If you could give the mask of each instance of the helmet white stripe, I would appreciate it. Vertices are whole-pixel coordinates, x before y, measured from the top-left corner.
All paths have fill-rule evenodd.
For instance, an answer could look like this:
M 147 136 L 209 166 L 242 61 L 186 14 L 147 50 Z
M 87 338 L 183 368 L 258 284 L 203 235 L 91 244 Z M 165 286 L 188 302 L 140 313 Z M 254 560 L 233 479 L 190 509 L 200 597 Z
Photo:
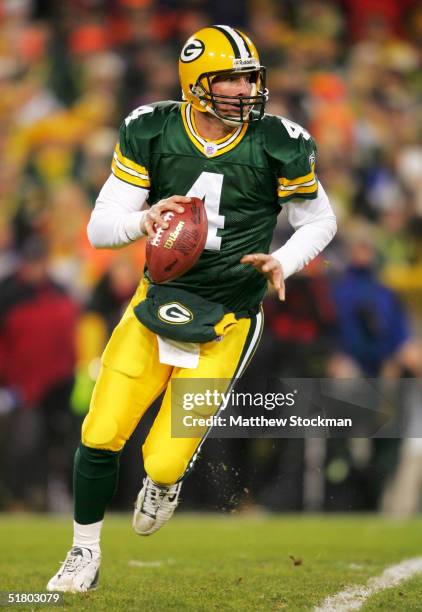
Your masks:
M 218 28 L 221 28 L 223 30 L 232 38 L 236 45 L 240 54 L 240 59 L 249 59 L 249 54 L 244 41 L 240 35 L 232 28 L 228 26 L 222 25 L 218 25 Z

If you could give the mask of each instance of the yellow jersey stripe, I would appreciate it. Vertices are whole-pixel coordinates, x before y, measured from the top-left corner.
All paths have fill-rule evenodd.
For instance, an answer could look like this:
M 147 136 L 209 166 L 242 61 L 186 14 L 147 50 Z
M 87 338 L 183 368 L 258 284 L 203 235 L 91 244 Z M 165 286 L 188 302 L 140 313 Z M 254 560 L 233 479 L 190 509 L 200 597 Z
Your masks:
M 117 156 L 115 152 L 113 156 L 113 157 L 116 164 L 118 168 L 127 173 L 142 179 L 145 180 L 149 180 L 149 176 L 148 175 L 139 173 L 134 170 L 131 169 L 126 166 L 119 161 Z
M 221 139 L 217 141 L 211 141 L 202 137 L 194 131 L 192 122 L 193 112 L 191 116 L 187 116 L 191 109 L 188 103 L 183 103 L 181 109 L 182 119 L 186 134 L 194 145 L 201 153 L 207 157 L 216 157 L 228 152 L 238 145 L 244 136 L 248 128 L 248 123 L 243 124 L 240 130 L 238 129 L 228 135 L 227 138 Z M 217 147 L 213 155 L 206 155 L 204 147 L 207 142 L 213 142 Z M 234 135 L 238 130 L 238 134 L 235 138 Z M 227 139 L 227 144 L 224 143 Z
M 295 179 L 289 179 L 282 177 L 281 176 L 278 180 L 280 185 L 281 185 L 285 187 L 292 185 L 300 185 L 300 184 L 308 182 L 314 179 L 315 179 L 315 175 L 314 171 L 315 163 L 314 165 L 313 163 L 311 172 L 303 176 L 294 178 Z
M 244 123 L 246 124 L 243 124 L 242 128 L 239 134 L 235 140 L 221 149 L 217 151 L 217 153 L 213 156 L 217 156 L 228 152 L 234 148 L 240 143 L 244 136 L 248 128 L 248 124 Z
M 188 103 L 184 103 L 183 105 L 182 103 L 181 111 L 183 123 L 185 130 L 185 131 L 189 138 L 197 148 L 203 152 L 203 150 L 202 146 L 195 135 L 190 128 L 187 121 L 187 111 Z
M 213 140 L 206 138 L 202 137 L 197 131 L 195 122 L 194 117 L 195 117 L 193 109 L 191 105 L 188 105 L 186 111 L 186 118 L 188 126 L 190 130 L 203 147 L 206 143 L 211 143 L 216 146 L 216 149 L 219 150 L 226 146 L 233 143 L 237 139 L 241 132 L 243 126 L 240 126 L 232 131 L 221 139 Z
M 305 182 L 300 184 L 287 186 L 281 186 L 278 188 L 284 190 L 289 191 L 295 191 L 299 188 L 313 186 L 316 182 L 316 178 L 311 181 Z
M 118 142 L 115 148 L 115 152 L 120 163 L 137 172 L 144 175 L 148 175 L 148 171 L 147 168 L 135 162 L 124 156 L 121 152 L 120 146 Z
M 119 168 L 115 160 L 113 159 L 111 167 L 113 174 L 118 178 L 128 183 L 139 187 L 148 188 L 150 187 L 150 180 L 141 179 L 139 177 L 124 171 Z
M 194 131 L 196 135 L 200 137 L 204 141 L 208 142 L 212 142 L 217 145 L 220 145 L 229 140 L 233 137 L 235 133 L 239 128 L 234 129 L 223 137 L 216 140 L 212 140 L 208 138 L 202 137 L 200 136 L 196 125 L 194 112 L 190 106 L 190 121 Z
M 300 187 L 294 191 L 290 190 L 285 190 L 280 187 L 278 190 L 278 197 L 296 196 L 296 195 L 316 193 L 318 189 L 318 185 L 315 181 L 315 184 L 311 186 L 304 187 Z

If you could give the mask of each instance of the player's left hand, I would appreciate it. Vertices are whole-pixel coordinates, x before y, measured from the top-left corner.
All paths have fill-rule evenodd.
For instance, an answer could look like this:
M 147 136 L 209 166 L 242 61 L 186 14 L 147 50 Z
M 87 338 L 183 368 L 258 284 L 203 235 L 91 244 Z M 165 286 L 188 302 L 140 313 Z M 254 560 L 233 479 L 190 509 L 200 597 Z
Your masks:
M 258 271 L 266 277 L 274 287 L 281 302 L 285 300 L 285 293 L 284 276 L 281 264 L 273 257 L 271 255 L 262 253 L 256 253 L 254 254 L 249 254 L 242 257 L 239 263 L 246 264 L 250 264 Z

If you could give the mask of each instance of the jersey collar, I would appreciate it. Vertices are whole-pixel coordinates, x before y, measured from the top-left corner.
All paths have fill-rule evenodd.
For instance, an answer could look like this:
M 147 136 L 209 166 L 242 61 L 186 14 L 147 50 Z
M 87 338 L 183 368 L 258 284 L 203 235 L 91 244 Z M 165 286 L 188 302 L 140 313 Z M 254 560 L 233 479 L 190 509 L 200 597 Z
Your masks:
M 207 157 L 216 157 L 225 153 L 231 150 L 240 143 L 248 127 L 246 122 L 231 132 L 223 138 L 216 140 L 207 139 L 201 136 L 198 132 L 195 124 L 193 108 L 190 103 L 184 102 L 181 107 L 182 118 L 186 133 L 191 141 L 200 152 Z

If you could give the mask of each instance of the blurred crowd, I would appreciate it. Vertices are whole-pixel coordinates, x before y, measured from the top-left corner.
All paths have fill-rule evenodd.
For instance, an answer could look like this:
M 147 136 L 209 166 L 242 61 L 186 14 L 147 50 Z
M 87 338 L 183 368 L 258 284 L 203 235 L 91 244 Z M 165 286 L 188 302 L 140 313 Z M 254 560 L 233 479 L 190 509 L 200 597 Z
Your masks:
M 179 0 L 2 0 L 0 10 L 0 509 L 67 510 L 70 503 L 71 459 L 96 376 L 102 347 L 141 277 L 145 250 L 141 242 L 119 251 L 96 251 L 88 244 L 85 228 L 97 194 L 110 172 L 110 163 L 121 120 L 136 106 L 160 100 L 180 99 L 176 60 L 184 41 L 197 29 L 215 23 L 227 23 L 245 30 L 254 40 L 267 71 L 270 96 L 267 112 L 283 115 L 307 127 L 318 144 L 318 174 L 337 213 L 339 230 L 335 241 L 319 259 L 287 282 L 287 303 L 281 304 L 270 294 L 265 303 L 267 326 L 250 375 L 296 377 L 422 377 L 422 5 L 416 0 L 236 0 Z M 418 511 L 422 476 L 422 447 L 409 431 L 409 441 L 210 440 L 201 461 L 200 477 L 186 482 L 186 507 L 210 508 L 219 490 L 222 504 L 229 509 L 261 506 L 277 510 L 316 509 L 383 509 L 400 514 Z M 134 499 L 141 475 L 139 442 L 148 424 L 142 426 L 123 454 L 121 488 L 116 502 L 123 508 Z M 290 233 L 282 214 L 273 245 L 278 247 Z M 415 418 L 422 418 L 420 393 L 410 399 Z

